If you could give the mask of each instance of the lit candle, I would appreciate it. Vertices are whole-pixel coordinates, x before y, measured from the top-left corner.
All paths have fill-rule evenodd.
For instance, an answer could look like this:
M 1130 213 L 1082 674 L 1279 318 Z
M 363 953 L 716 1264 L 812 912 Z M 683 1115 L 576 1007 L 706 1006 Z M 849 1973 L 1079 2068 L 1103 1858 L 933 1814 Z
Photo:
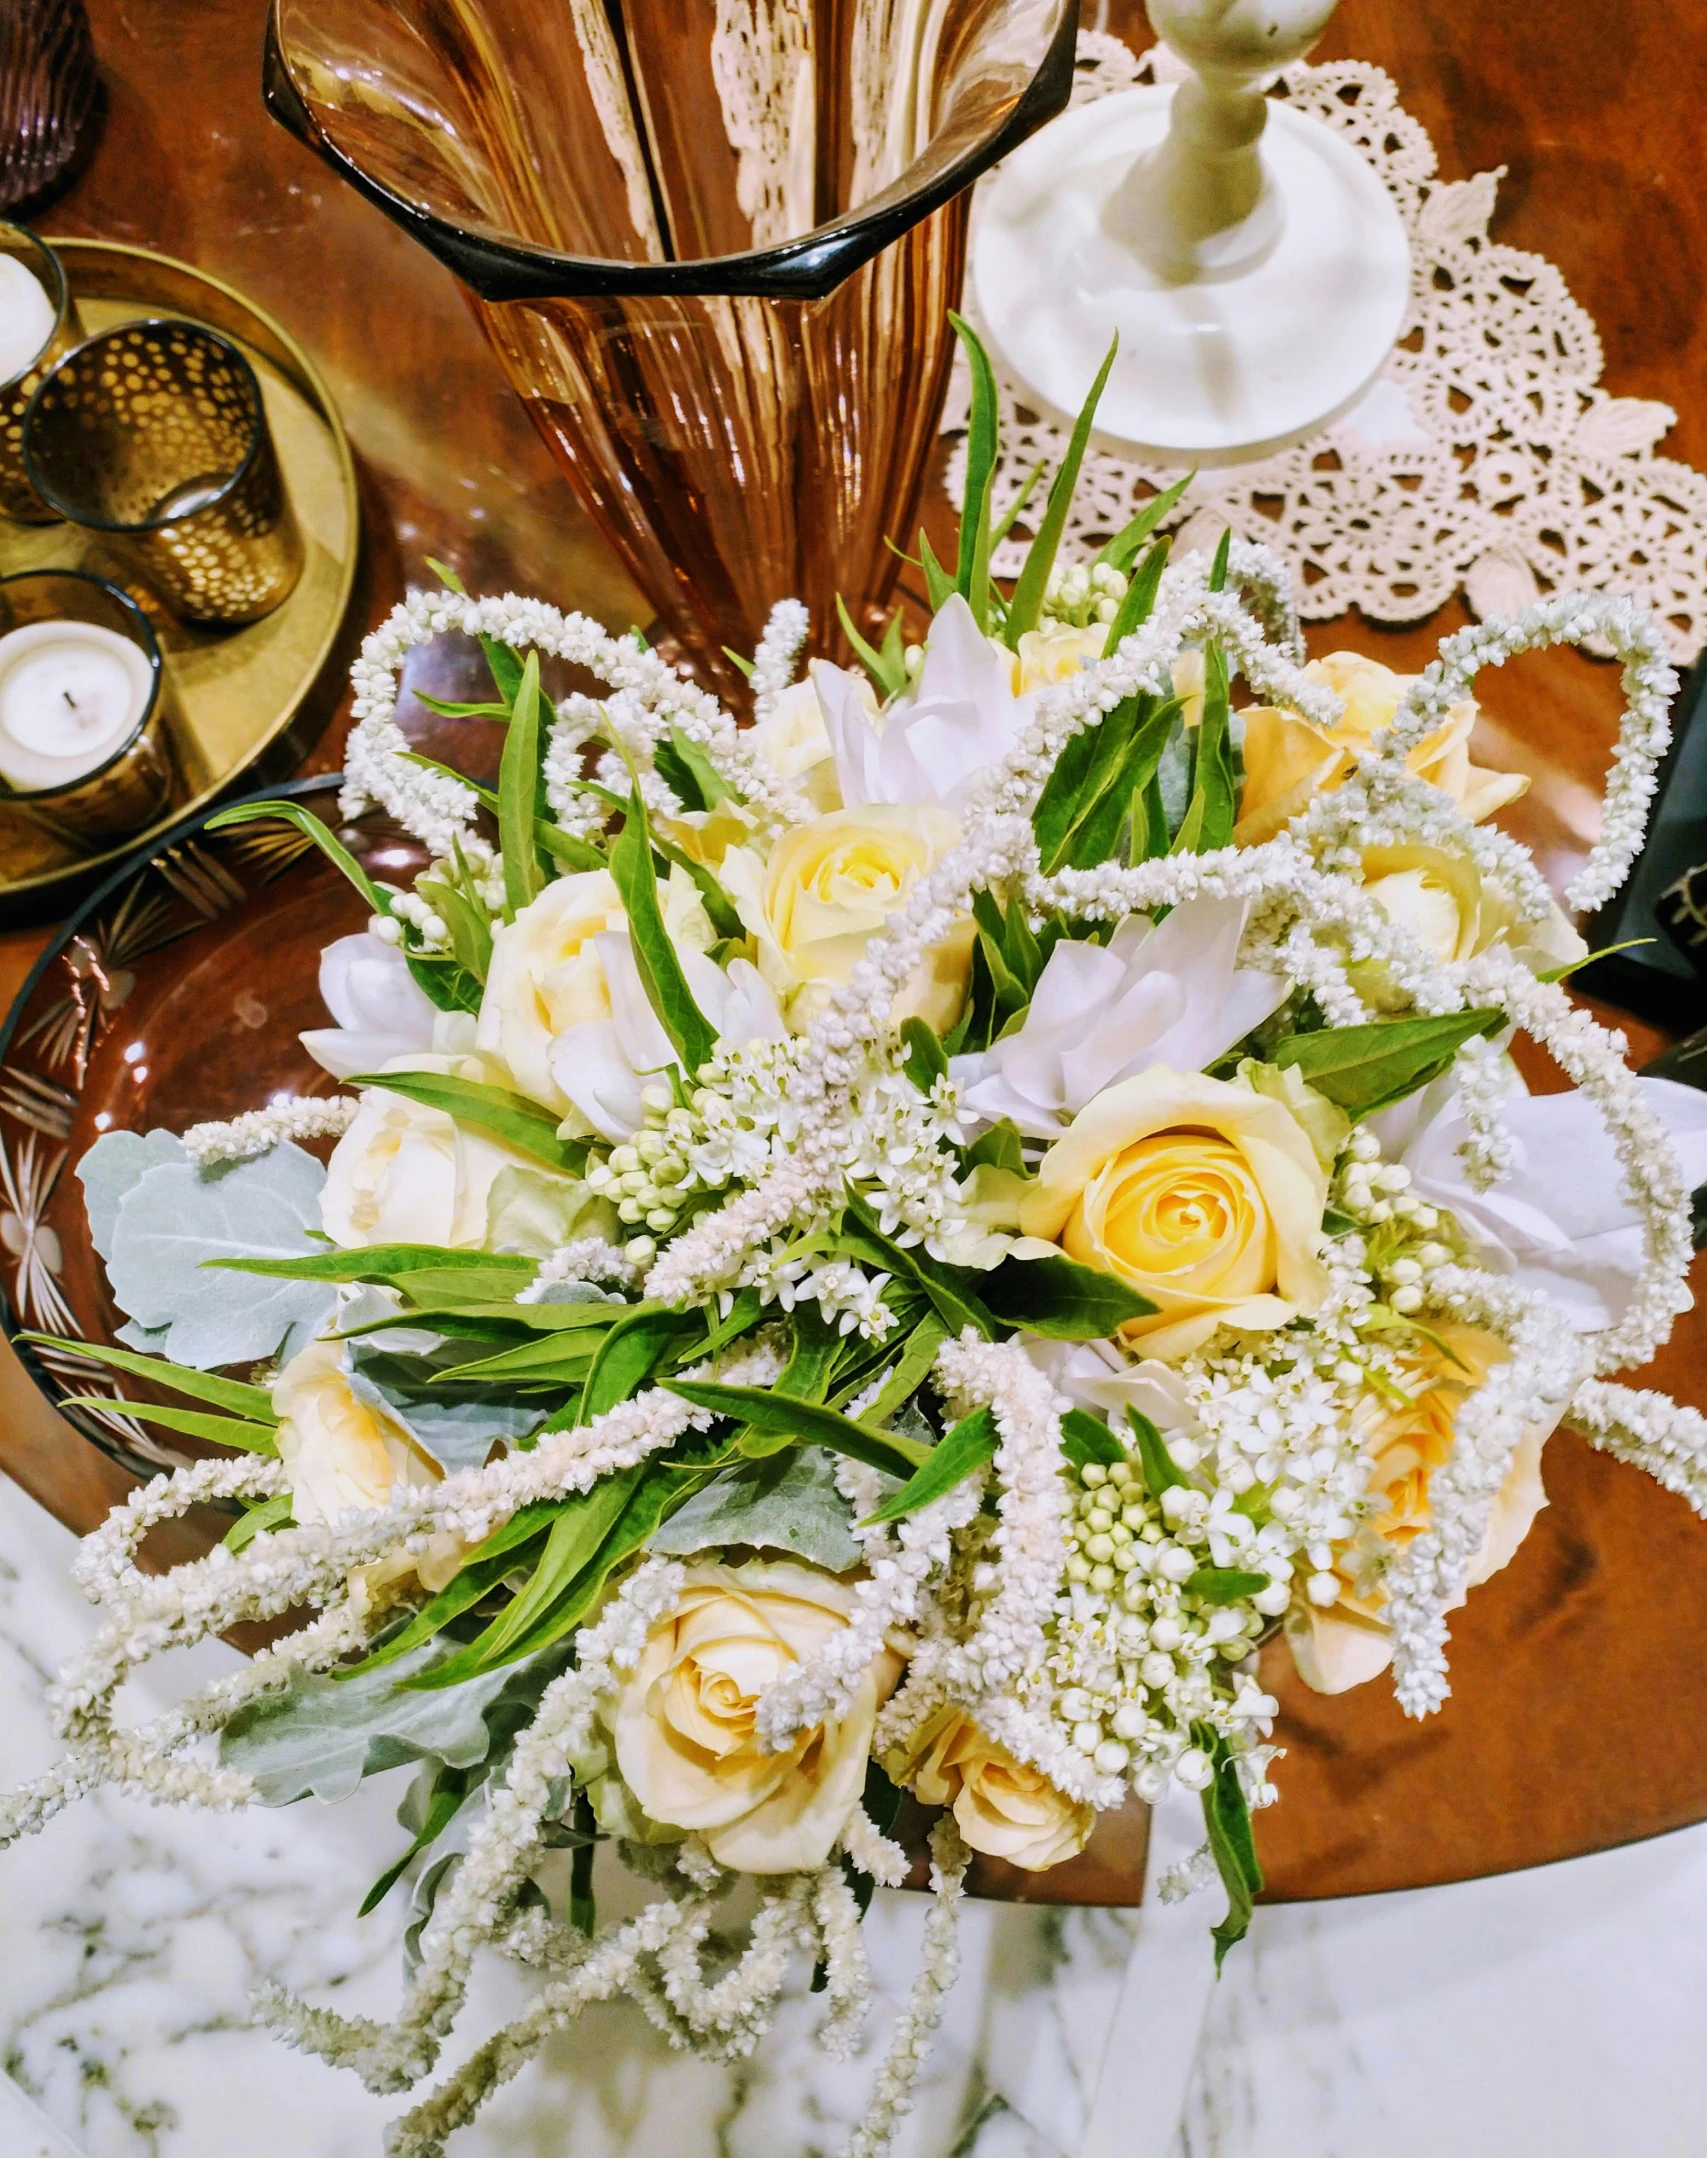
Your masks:
M 49 342 L 55 326 L 55 309 L 41 283 L 19 258 L 0 252 L 0 383 L 10 382 L 27 371 Z
M 150 656 L 128 637 L 99 625 L 72 620 L 34 621 L 0 638 L 0 776 L 16 790 L 30 792 L 69 785 L 102 765 L 125 745 L 145 715 L 155 676 Z

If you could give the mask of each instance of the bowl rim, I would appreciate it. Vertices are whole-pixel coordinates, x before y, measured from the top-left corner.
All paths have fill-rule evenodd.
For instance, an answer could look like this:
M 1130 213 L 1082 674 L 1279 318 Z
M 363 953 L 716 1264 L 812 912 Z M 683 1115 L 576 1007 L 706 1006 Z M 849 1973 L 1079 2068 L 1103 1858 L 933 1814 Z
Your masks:
M 27 1006 L 49 972 L 90 919 L 118 893 L 171 848 L 199 834 L 214 817 L 235 806 L 281 799 L 298 799 L 342 787 L 344 774 L 339 771 L 296 778 L 271 787 L 259 788 L 228 802 L 208 804 L 178 820 L 125 858 L 63 922 L 33 964 L 0 1023 L 0 1071 L 4 1067 Z M 24 1331 L 5 1278 L 0 1275 L 0 1328 L 24 1371 L 48 1405 L 71 1429 L 140 1481 L 151 1481 L 170 1472 L 163 1464 L 136 1453 L 113 1433 L 61 1404 L 69 1391 L 40 1360 L 32 1344 L 20 1337 Z

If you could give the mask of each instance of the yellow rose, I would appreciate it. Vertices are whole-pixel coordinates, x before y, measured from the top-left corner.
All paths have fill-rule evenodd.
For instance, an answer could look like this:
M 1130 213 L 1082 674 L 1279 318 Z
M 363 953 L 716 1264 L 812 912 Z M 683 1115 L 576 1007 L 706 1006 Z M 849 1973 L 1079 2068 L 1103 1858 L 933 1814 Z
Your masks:
M 550 1072 L 548 1051 L 553 1037 L 572 1025 L 609 1018 L 611 1006 L 604 970 L 592 941 L 601 932 L 626 929 L 626 915 L 610 872 L 595 869 L 554 880 L 509 923 L 494 927 L 492 960 L 477 1022 L 476 1042 L 481 1051 L 502 1060 L 523 1092 L 564 1116 L 571 1106 Z
M 1244 777 L 1234 841 L 1247 847 L 1271 838 L 1317 794 L 1339 788 L 1375 735 L 1388 725 L 1416 677 L 1402 677 L 1363 655 L 1341 651 L 1309 664 L 1303 673 L 1345 699 L 1345 714 L 1333 729 L 1318 728 L 1295 713 L 1269 707 L 1251 707 L 1244 714 Z M 1479 711 L 1472 699 L 1451 706 L 1445 721 L 1411 750 L 1405 763 L 1412 773 L 1446 792 L 1471 822 L 1480 822 L 1528 789 L 1526 776 L 1493 772 L 1470 763 L 1468 745 Z
M 1082 669 L 1101 660 L 1110 625 L 1097 622 L 1081 629 L 1052 622 L 1047 628 L 1022 633 L 1012 660 L 1013 686 L 1016 696 L 1070 679 Z
M 654 1823 L 701 1832 L 714 1858 L 731 1869 L 767 1875 L 823 1865 L 863 1789 L 876 1714 L 900 1677 L 901 1660 L 886 1648 L 868 1666 L 846 1715 L 802 1731 L 780 1751 L 766 1750 L 756 1731 L 756 1704 L 765 1687 L 814 1654 L 846 1624 L 854 1607 L 853 1585 L 798 1561 L 756 1561 L 737 1567 L 703 1563 L 687 1568 L 680 1604 L 650 1635 L 637 1668 L 621 1690 L 609 1717 L 617 1764 L 631 1794 Z
M 1544 924 L 1521 923 L 1514 903 L 1499 881 L 1483 876 L 1467 855 L 1452 849 L 1409 843 L 1366 848 L 1361 857 L 1365 889 L 1392 922 L 1410 931 L 1440 961 L 1461 961 L 1506 941 L 1539 968 L 1569 964 L 1586 956 L 1587 946 L 1556 905 Z M 1383 1006 L 1400 1000 L 1381 994 L 1378 969 L 1359 969 L 1356 977 L 1361 987 L 1365 972 L 1375 984 L 1374 1001 Z
M 495 1195 L 500 1202 L 523 1184 L 531 1188 L 542 1174 L 536 1162 L 439 1110 L 425 1107 L 380 1087 L 364 1088 L 356 1117 L 332 1153 L 320 1198 L 321 1226 L 334 1243 L 346 1249 L 395 1242 L 475 1247 L 488 1245 Z M 394 1069 L 451 1073 L 491 1083 L 495 1071 L 481 1059 L 420 1056 L 398 1062 Z
M 423 1488 L 442 1479 L 439 1465 L 418 1448 L 403 1424 L 379 1402 L 354 1390 L 345 1343 L 315 1340 L 286 1363 L 272 1388 L 272 1406 L 280 1418 L 277 1436 L 278 1452 L 291 1481 L 292 1517 L 297 1524 L 334 1523 L 347 1511 L 383 1508 L 398 1485 Z M 462 1537 L 448 1532 L 432 1536 L 425 1552 L 361 1570 L 364 1587 L 371 1589 L 405 1571 L 416 1572 L 429 1591 L 444 1587 L 455 1574 L 465 1547 Z
M 1109 1088 L 1090 1102 L 1043 1158 L 1036 1183 L 1021 1203 L 1020 1224 L 1025 1233 L 1056 1242 L 1074 1259 L 1114 1274 L 1158 1306 L 1155 1314 L 1128 1322 L 1122 1333 L 1142 1354 L 1171 1362 L 1193 1351 L 1221 1324 L 1267 1329 L 1319 1308 L 1327 1278 L 1317 1254 L 1328 1181 L 1308 1135 L 1287 1104 L 1241 1085 L 1157 1067 Z
M 1382 1614 L 1387 1599 L 1380 1578 L 1385 1564 L 1431 1524 L 1430 1481 L 1452 1451 L 1457 1416 L 1464 1403 L 1510 1353 L 1498 1338 L 1480 1329 L 1448 1324 L 1437 1330 L 1450 1355 L 1425 1342 L 1405 1358 L 1411 1404 L 1399 1407 L 1372 1393 L 1364 1397 L 1355 1415 L 1371 1466 L 1366 1491 L 1380 1501 L 1380 1510 L 1361 1523 L 1357 1536 L 1340 1549 L 1331 1572 L 1340 1585 L 1336 1602 L 1318 1604 L 1300 1581 L 1284 1624 L 1295 1663 L 1306 1683 L 1321 1693 L 1338 1693 L 1378 1675 L 1392 1660 L 1391 1634 Z M 1466 1576 L 1465 1590 L 1480 1585 L 1509 1562 L 1545 1503 L 1540 1453 L 1555 1424 L 1550 1420 L 1524 1431 L 1501 1486 L 1483 1539 Z
M 758 964 L 798 1031 L 809 1025 L 864 956 L 869 941 L 902 906 L 918 877 L 927 872 L 960 840 L 959 821 L 938 807 L 877 804 L 827 815 L 782 834 L 763 867 L 749 850 L 732 850 L 723 867 L 726 886 L 758 945 Z M 893 1019 L 919 1016 L 940 1034 L 953 1026 L 964 1002 L 975 932 L 969 916 L 925 956 L 895 1000 Z
M 1021 1763 L 957 1709 L 947 1709 L 929 1720 L 904 1754 L 891 1756 L 885 1767 L 896 1781 L 909 1786 L 922 1805 L 951 1808 L 960 1832 L 970 1848 L 1031 1871 L 1043 1871 L 1082 1851 L 1095 1823 L 1094 1808 L 1059 1791 L 1036 1769 Z

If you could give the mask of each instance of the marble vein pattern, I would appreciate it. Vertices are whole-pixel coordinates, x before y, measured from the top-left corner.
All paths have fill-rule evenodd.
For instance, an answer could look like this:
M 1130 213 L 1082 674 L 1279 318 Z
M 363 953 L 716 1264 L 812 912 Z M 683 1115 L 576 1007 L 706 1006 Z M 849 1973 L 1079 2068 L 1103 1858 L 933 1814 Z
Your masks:
M 1214 1916 L 1206 1900 L 1140 1916 L 970 1905 L 963 1935 L 964 1971 L 898 2158 L 1596 2158 L 1700 2158 L 1707 2107 L 1707 1828 L 1562 1867 L 1444 1890 L 1263 1912 L 1219 1986 L 1205 1987 L 1190 1944 Z M 380 2158 L 384 2123 L 399 2107 L 247 2026 L 249 1986 L 266 1971 L 344 2006 L 382 2014 L 395 1999 L 403 1896 L 358 1925 L 354 1908 L 398 1846 L 399 1777 L 382 1777 L 345 1806 L 206 1816 L 104 1797 L 60 1816 L 36 1842 L 1 1855 L 0 2158 Z M 880 1895 L 870 1925 L 878 2004 L 866 2056 L 833 2065 L 809 2043 L 818 2006 L 798 1992 L 755 2057 L 731 2070 L 675 2053 L 632 2011 L 601 2009 L 547 2051 L 451 2147 L 459 2158 L 836 2158 L 860 2107 L 880 2038 L 914 1965 L 923 1899 Z M 56 1750 L 41 1701 L 51 1673 L 94 1624 L 66 1576 L 72 1539 L 0 1478 L 0 1772 L 10 1781 L 43 1767 Z M 529 1979 L 495 1962 L 482 1971 L 463 2038 L 471 2045 L 524 2000 Z M 1154 2042 L 1195 2025 L 1209 2002 L 1194 2073 L 1159 2092 Z M 230 1656 L 216 1644 L 168 1674 L 186 1689 Z M 128 1705 L 142 1715 L 168 1697 L 155 1682 Z

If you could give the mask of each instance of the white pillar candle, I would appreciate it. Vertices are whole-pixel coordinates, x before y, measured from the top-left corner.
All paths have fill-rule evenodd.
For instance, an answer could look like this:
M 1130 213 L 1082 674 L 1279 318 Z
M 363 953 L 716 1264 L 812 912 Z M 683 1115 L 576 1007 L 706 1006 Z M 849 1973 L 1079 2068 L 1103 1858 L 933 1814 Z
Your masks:
M 19 258 L 0 252 L 0 383 L 9 382 L 23 374 L 43 351 L 54 331 L 56 311 L 40 281 Z
M 68 785 L 105 763 L 131 737 L 147 707 L 153 684 L 153 666 L 148 654 L 128 637 L 102 626 L 70 619 L 29 623 L 0 638 L 0 776 L 15 789 L 29 792 Z

